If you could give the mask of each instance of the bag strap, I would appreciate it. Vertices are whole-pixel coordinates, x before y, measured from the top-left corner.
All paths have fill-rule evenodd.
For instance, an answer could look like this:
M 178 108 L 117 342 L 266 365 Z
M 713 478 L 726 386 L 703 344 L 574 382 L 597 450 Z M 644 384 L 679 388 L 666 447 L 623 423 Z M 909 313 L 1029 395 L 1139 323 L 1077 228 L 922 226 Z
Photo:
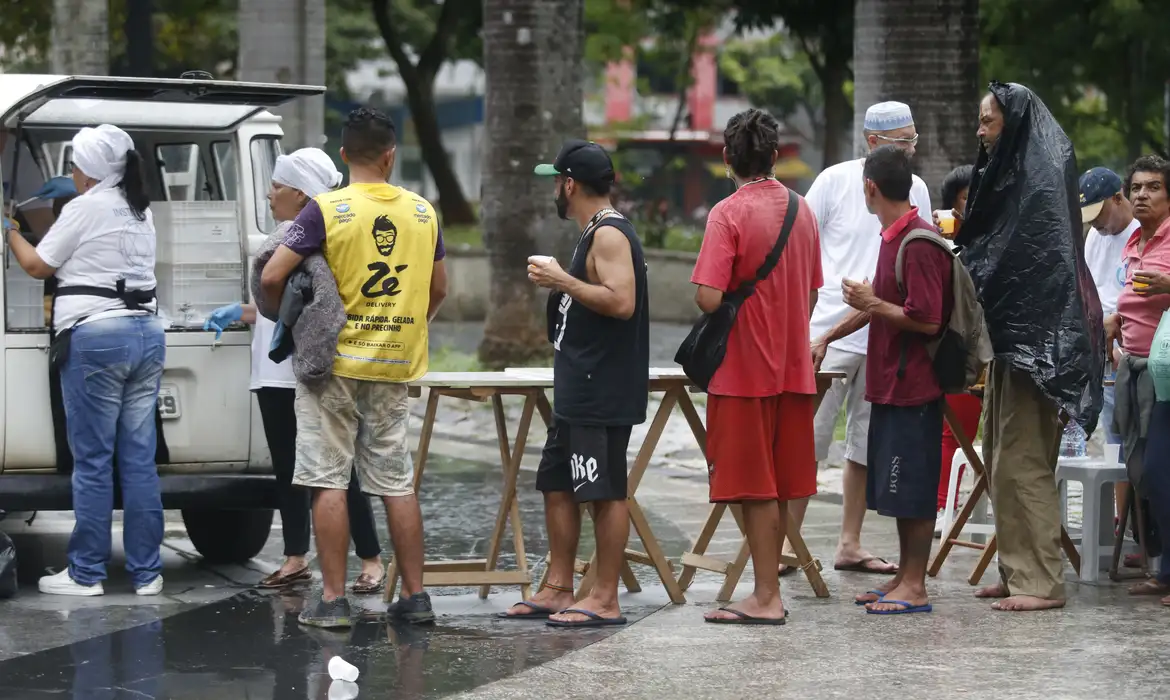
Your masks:
M 776 266 L 786 245 L 795 222 L 799 207 L 799 196 L 790 189 L 785 186 L 788 196 L 788 207 L 777 240 L 773 247 L 759 268 L 754 278 L 746 280 L 739 285 L 733 294 L 741 303 L 752 295 L 757 284 L 767 278 Z
M 906 247 L 909 243 L 918 240 L 927 240 L 933 242 L 954 259 L 955 253 L 941 235 L 929 229 L 919 228 L 910 232 L 900 243 L 895 262 L 896 283 L 900 293 L 905 296 L 905 292 L 903 272 L 904 255 Z

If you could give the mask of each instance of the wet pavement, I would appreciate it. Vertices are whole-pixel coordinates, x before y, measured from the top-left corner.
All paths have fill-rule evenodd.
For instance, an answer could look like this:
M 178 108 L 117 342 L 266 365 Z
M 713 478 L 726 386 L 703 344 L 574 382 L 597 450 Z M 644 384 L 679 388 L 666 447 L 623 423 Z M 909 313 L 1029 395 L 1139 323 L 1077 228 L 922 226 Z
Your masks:
M 41 596 L 34 581 L 45 566 L 61 567 L 71 522 L 66 514 L 41 514 L 31 528 L 6 520 L 0 528 L 15 534 L 26 584 L 16 599 L 0 602 L 0 700 L 65 697 L 93 699 L 224 699 L 425 698 L 725 698 L 748 697 L 858 698 L 889 694 L 902 700 L 950 698 L 1132 698 L 1166 696 L 1165 668 L 1170 667 L 1170 613 L 1154 599 L 1127 597 L 1123 583 L 1083 584 L 1068 570 L 1069 607 L 1060 611 L 1032 614 L 997 613 L 973 596 L 967 577 L 978 553 L 958 549 L 928 586 L 936 610 L 926 615 L 875 617 L 850 604 L 852 595 L 882 582 L 882 577 L 834 572 L 831 565 L 841 514 L 838 495 L 822 481 L 823 494 L 810 505 L 804 538 L 822 563 L 832 597 L 818 600 L 799 575 L 783 579 L 783 595 L 793 616 L 784 628 L 719 627 L 702 623 L 702 612 L 713 607 L 720 577 L 701 571 L 687 594 L 688 604 L 672 607 L 650 569 L 634 565 L 643 593 L 622 593 L 622 609 L 632 624 L 620 629 L 559 631 L 537 622 L 499 621 L 494 616 L 519 598 L 517 588 L 497 587 L 485 602 L 470 589 L 431 589 L 438 620 L 432 628 L 405 627 L 385 621 L 381 596 L 351 597 L 361 620 L 345 633 L 305 629 L 295 617 L 319 581 L 282 594 L 257 592 L 251 587 L 283 560 L 278 522 L 262 554 L 246 566 L 205 566 L 195 553 L 176 514 L 168 513 L 163 596 L 146 600 L 133 596 L 117 552 L 104 598 L 77 599 Z M 482 558 L 497 508 L 501 478 L 489 415 L 465 402 L 443 406 L 422 491 L 428 558 Z M 676 563 L 707 514 L 705 474 L 694 467 L 684 420 L 674 419 L 637 494 L 665 551 Z M 547 547 L 540 498 L 532 487 L 544 429 L 533 427 L 518 486 L 525 541 L 535 578 Z M 877 555 L 896 560 L 897 536 L 891 520 L 869 515 L 862 540 Z M 360 675 L 354 686 L 331 683 L 324 668 L 335 654 L 358 667 Z M 737 550 L 740 538 L 728 519 L 712 541 L 709 555 L 726 558 Z M 384 514 L 376 507 L 380 541 L 388 552 Z M 508 536 L 500 564 L 511 567 L 515 560 Z M 588 556 L 593 539 L 587 523 L 580 555 Z M 359 563 L 351 557 L 351 582 Z M 737 598 L 751 590 L 741 582 Z M 642 549 L 632 535 L 630 549 Z
M 434 626 L 413 626 L 387 622 L 381 614 L 369 610 L 353 628 L 342 633 L 301 627 L 295 619 L 305 602 L 303 597 L 246 591 L 218 602 L 123 629 L 106 631 L 106 613 L 100 608 L 76 609 L 58 622 L 80 639 L 72 644 L 0 662 L 0 699 L 20 700 L 62 696 L 77 698 L 148 698 L 240 700 L 299 700 L 334 697 L 346 689 L 340 684 L 332 691 L 326 664 L 337 654 L 359 670 L 357 688 L 363 697 L 415 699 L 441 697 L 498 680 L 596 642 L 612 634 L 614 629 L 558 631 L 537 623 L 499 621 L 486 614 L 444 618 Z M 649 610 L 627 611 L 636 621 Z

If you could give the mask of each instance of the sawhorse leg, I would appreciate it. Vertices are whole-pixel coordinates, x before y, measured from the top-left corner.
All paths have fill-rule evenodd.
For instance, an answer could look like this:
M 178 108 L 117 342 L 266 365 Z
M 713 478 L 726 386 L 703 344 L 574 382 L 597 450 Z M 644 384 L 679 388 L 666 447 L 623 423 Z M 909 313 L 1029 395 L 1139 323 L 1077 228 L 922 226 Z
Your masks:
M 510 519 L 512 528 L 514 547 L 519 571 L 529 576 L 521 522 L 516 495 L 516 483 L 533 415 L 538 399 L 533 393 L 527 393 L 525 398 L 514 446 L 510 444 L 501 395 L 493 394 L 492 401 L 502 465 L 505 469 L 502 500 L 498 512 L 484 571 L 494 571 L 498 560 L 505 528 Z M 480 591 L 480 599 L 486 599 L 490 592 L 491 585 L 483 585 Z M 523 599 L 529 598 L 530 584 L 520 586 Z
M 628 563 L 632 561 L 649 565 L 655 569 L 672 602 L 679 605 L 685 602 L 683 591 L 675 579 L 671 563 L 664 554 L 635 495 L 643 475 L 648 466 L 676 403 L 680 402 L 680 396 L 689 403 L 684 385 L 680 383 L 668 389 L 665 393 L 629 474 L 627 486 L 629 517 L 645 549 L 645 553 L 627 549 L 625 553 L 625 563 L 623 569 L 623 579 L 627 578 L 625 571 L 629 569 Z M 578 600 L 586 596 L 596 581 L 596 551 L 587 566 L 577 591 Z M 631 570 L 628 578 L 634 578 Z
M 983 495 L 988 489 L 988 475 L 982 461 L 962 427 L 961 423 L 954 414 L 949 404 L 943 401 L 943 415 L 946 422 L 976 475 L 974 488 L 951 524 L 950 530 L 942 536 L 939 549 L 930 562 L 927 572 L 932 577 L 937 576 L 953 546 L 962 546 L 984 550 L 984 557 L 980 559 L 984 570 L 990 560 L 989 550 L 994 555 L 993 541 L 983 544 L 961 539 L 960 535 Z M 978 563 L 975 570 L 981 570 Z
M 684 591 L 689 588 L 698 569 L 709 571 L 723 575 L 724 579 L 716 598 L 719 603 L 730 600 L 751 556 L 746 537 L 742 539 L 735 559 L 729 562 L 707 556 L 706 551 L 725 513 L 729 508 L 728 504 L 718 503 L 712 505 L 706 520 L 689 552 L 684 553 L 681 559 L 682 567 L 678 581 L 680 588 Z M 780 563 L 797 567 L 804 573 L 817 597 L 829 597 L 829 589 L 821 574 L 822 566 L 819 560 L 813 558 L 793 518 L 788 516 L 788 539 L 793 547 L 796 557 L 784 555 L 780 556 Z M 684 395 L 682 403 L 693 433 L 702 450 L 706 454 L 706 431 L 689 397 Z M 730 509 L 741 533 L 745 532 L 741 507 L 731 504 Z M 815 406 L 818 407 L 831 381 L 818 381 L 818 393 Z

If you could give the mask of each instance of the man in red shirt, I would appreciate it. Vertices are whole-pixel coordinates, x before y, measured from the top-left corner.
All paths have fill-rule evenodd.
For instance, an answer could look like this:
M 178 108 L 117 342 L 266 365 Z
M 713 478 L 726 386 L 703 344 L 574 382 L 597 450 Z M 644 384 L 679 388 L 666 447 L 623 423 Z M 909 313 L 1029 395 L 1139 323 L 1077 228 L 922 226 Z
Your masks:
M 816 385 L 809 349 L 809 316 L 823 282 L 818 228 L 809 206 L 772 176 L 779 145 L 779 123 L 769 114 L 752 108 L 731 118 L 725 131 L 724 159 L 737 191 L 711 209 L 701 251 L 691 281 L 699 286 L 695 302 L 707 314 L 720 307 L 725 293 L 753 277 L 776 242 L 789 205 L 799 207 L 790 236 L 776 266 L 741 307 L 729 337 L 724 360 L 709 384 L 707 408 L 707 457 L 709 465 L 711 502 L 741 503 L 755 575 L 755 590 L 750 597 L 707 614 L 707 622 L 730 624 L 784 624 L 785 615 L 777 575 L 780 546 L 787 534 L 787 501 L 812 496 L 816 491 L 816 463 L 813 430 Z
M 871 151 L 862 169 L 867 208 L 879 218 L 884 229 L 874 281 L 843 280 L 844 301 L 856 310 L 830 331 L 830 338 L 844 337 L 869 323 L 866 399 L 872 404 L 868 449 L 867 508 L 897 519 L 901 547 L 899 572 L 887 583 L 855 599 L 872 614 L 899 614 L 932 611 L 924 583 L 933 534 L 940 470 L 943 393 L 936 380 L 927 344 L 944 326 L 952 308 L 952 256 L 936 243 L 918 240 L 907 244 L 902 259 L 903 288 L 899 288 L 895 270 L 899 249 L 906 236 L 918 229 L 936 231 L 909 202 L 913 171 L 907 154 L 890 145 Z

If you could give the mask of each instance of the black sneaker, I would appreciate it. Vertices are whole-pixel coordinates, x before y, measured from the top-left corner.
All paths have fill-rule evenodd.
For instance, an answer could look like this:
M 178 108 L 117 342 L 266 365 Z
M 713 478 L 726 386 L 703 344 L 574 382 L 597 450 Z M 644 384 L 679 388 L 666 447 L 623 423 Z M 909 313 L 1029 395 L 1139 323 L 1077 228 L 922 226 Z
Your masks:
M 412 624 L 421 624 L 434 623 L 435 615 L 433 611 L 429 594 L 424 591 L 408 597 L 401 597 L 388 608 L 387 612 L 392 618 L 396 618 Z
M 334 600 L 327 602 L 320 598 L 316 599 L 315 603 L 310 603 L 298 617 L 298 621 L 305 625 L 323 628 L 347 628 L 352 626 L 350 605 L 345 597 L 339 597 Z

